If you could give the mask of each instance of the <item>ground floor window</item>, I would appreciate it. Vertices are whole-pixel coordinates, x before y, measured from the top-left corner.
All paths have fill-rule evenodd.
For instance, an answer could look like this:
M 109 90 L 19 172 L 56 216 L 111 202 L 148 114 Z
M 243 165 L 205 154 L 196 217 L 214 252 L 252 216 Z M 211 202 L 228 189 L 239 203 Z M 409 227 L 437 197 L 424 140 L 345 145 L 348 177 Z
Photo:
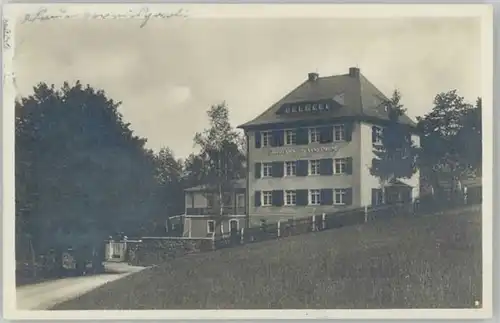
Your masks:
M 335 189 L 334 192 L 334 204 L 338 205 L 342 205 L 346 203 L 346 196 L 347 190 L 345 189 Z
M 264 206 L 271 206 L 272 204 L 272 191 L 266 191 L 262 192 L 262 198 L 261 205 Z
M 290 206 L 296 205 L 296 191 L 292 190 L 288 190 L 286 191 L 285 192 L 285 205 Z
M 314 189 L 309 191 L 309 204 L 312 205 L 320 205 L 321 203 L 321 194 L 319 189 Z
M 210 233 L 214 233 L 215 231 L 215 221 L 213 220 L 208 220 L 207 225 L 207 232 Z

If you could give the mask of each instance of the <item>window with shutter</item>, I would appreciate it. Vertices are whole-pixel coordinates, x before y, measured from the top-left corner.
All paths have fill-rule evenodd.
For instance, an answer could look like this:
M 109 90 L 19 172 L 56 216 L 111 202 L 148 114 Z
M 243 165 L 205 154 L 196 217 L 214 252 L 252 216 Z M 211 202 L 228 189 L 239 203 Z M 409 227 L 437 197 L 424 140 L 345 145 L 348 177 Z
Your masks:
M 320 128 L 320 143 L 329 143 L 333 141 L 333 128 L 330 126 L 325 126 Z
M 260 163 L 255 163 L 255 177 L 256 179 L 261 178 L 261 172 L 262 164 Z
M 308 142 L 311 143 L 315 143 L 320 142 L 320 132 L 319 128 L 309 128 L 309 138 Z
M 321 191 L 318 189 L 311 189 L 313 190 L 309 190 L 309 204 L 312 205 L 320 205 L 321 203 Z
M 276 130 L 272 132 L 271 146 L 275 147 L 282 146 L 283 146 L 284 140 L 284 131 L 282 130 Z
M 272 134 L 271 132 L 267 131 L 261 133 L 261 143 L 262 147 L 267 147 L 271 146 Z
M 344 140 L 349 142 L 352 140 L 352 136 L 354 128 L 354 123 L 352 122 L 347 122 L 344 126 L 344 133 L 345 135 Z
M 351 157 L 347 157 L 346 159 L 345 157 L 346 164 L 345 173 L 349 175 L 351 175 L 353 172 L 353 158 Z
M 283 177 L 284 173 L 284 163 L 282 162 L 273 162 L 272 165 L 272 177 Z
M 336 158 L 335 160 L 334 158 L 333 173 L 336 174 L 342 174 L 346 173 L 346 159 L 344 158 Z
M 284 175 L 287 176 L 296 176 L 297 170 L 297 162 L 295 161 L 286 161 L 284 164 Z
M 254 200 L 255 198 L 254 202 L 255 200 L 255 206 L 257 207 L 261 206 L 261 192 L 259 191 L 255 191 Z
M 381 140 L 382 134 L 382 130 L 381 128 L 377 126 L 373 126 L 372 129 L 372 142 L 374 145 L 378 145 L 382 143 Z
M 294 145 L 297 143 L 296 132 L 295 130 L 287 130 L 284 132 L 284 136 L 285 142 L 284 140 L 285 145 Z
M 332 205 L 333 203 L 333 189 L 321 189 L 321 205 Z
M 297 190 L 296 193 L 296 204 L 300 206 L 303 206 L 308 205 L 308 190 Z
M 297 128 L 296 131 L 296 144 L 299 145 L 307 145 L 309 142 L 308 133 L 308 129 L 306 128 Z
M 332 175 L 333 173 L 333 159 L 329 158 L 327 159 L 321 159 L 320 162 L 320 175 Z
M 345 133 L 346 135 L 345 126 L 342 124 L 338 124 L 340 125 L 334 125 L 333 128 L 333 141 L 344 141 L 345 139 Z
M 263 191 L 262 194 L 262 201 L 261 205 L 264 206 L 269 206 L 273 205 L 273 198 L 272 191 Z
M 273 164 L 271 163 L 262 163 L 262 172 L 261 177 L 272 177 L 273 173 Z
M 353 200 L 352 192 L 352 188 L 349 188 L 345 189 L 345 200 L 344 204 L 347 205 L 352 205 L 352 198 Z
M 342 205 L 346 204 L 346 198 L 347 190 L 343 188 L 341 189 L 335 189 L 334 192 L 334 199 L 333 201 L 335 205 Z
M 320 175 L 320 160 L 310 160 L 309 163 L 309 175 Z
M 299 176 L 307 176 L 308 174 L 308 161 L 306 160 L 300 160 L 296 161 L 296 175 Z
M 284 201 L 284 205 L 288 206 L 292 206 L 297 205 L 297 194 L 295 190 L 287 190 L 286 192 L 285 190 Z
M 272 205 L 275 206 L 283 206 L 284 202 L 283 195 L 284 192 L 281 190 L 275 190 L 273 191 L 272 192 Z
M 255 148 L 261 148 L 261 133 L 257 131 L 256 133 L 255 131 Z

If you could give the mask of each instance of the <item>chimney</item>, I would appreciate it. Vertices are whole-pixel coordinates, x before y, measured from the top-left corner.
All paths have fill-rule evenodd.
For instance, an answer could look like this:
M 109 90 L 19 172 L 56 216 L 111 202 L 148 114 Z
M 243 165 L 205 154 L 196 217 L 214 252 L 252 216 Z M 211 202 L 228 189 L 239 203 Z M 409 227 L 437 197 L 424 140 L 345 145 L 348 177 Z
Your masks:
M 353 77 L 358 78 L 360 73 L 360 69 L 356 67 L 353 67 L 349 68 L 349 76 Z
M 318 79 L 319 75 L 320 74 L 316 73 L 312 72 L 313 73 L 309 73 L 308 76 L 308 80 L 311 81 L 316 81 Z

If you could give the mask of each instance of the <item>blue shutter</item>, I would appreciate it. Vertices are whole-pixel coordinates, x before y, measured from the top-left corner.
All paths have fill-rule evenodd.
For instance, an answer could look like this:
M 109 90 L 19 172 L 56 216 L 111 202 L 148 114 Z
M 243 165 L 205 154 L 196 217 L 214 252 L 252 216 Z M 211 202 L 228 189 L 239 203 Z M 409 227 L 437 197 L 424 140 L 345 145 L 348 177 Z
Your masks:
M 257 131 L 255 133 L 255 148 L 261 148 L 261 132 Z

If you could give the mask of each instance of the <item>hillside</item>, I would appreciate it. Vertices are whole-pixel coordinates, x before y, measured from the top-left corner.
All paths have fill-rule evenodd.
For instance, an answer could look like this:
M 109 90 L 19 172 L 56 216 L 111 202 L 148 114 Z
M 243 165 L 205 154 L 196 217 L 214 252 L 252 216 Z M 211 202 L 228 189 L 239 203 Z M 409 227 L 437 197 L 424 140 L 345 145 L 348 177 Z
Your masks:
M 293 237 L 278 241 L 271 241 L 182 258 L 108 284 L 77 299 L 66 302 L 54 308 L 60 310 L 116 309 L 203 309 L 332 308 L 362 309 L 367 308 L 446 308 L 473 307 L 476 300 L 481 302 L 481 214 L 477 212 L 468 214 L 436 216 L 406 219 L 402 218 Z

